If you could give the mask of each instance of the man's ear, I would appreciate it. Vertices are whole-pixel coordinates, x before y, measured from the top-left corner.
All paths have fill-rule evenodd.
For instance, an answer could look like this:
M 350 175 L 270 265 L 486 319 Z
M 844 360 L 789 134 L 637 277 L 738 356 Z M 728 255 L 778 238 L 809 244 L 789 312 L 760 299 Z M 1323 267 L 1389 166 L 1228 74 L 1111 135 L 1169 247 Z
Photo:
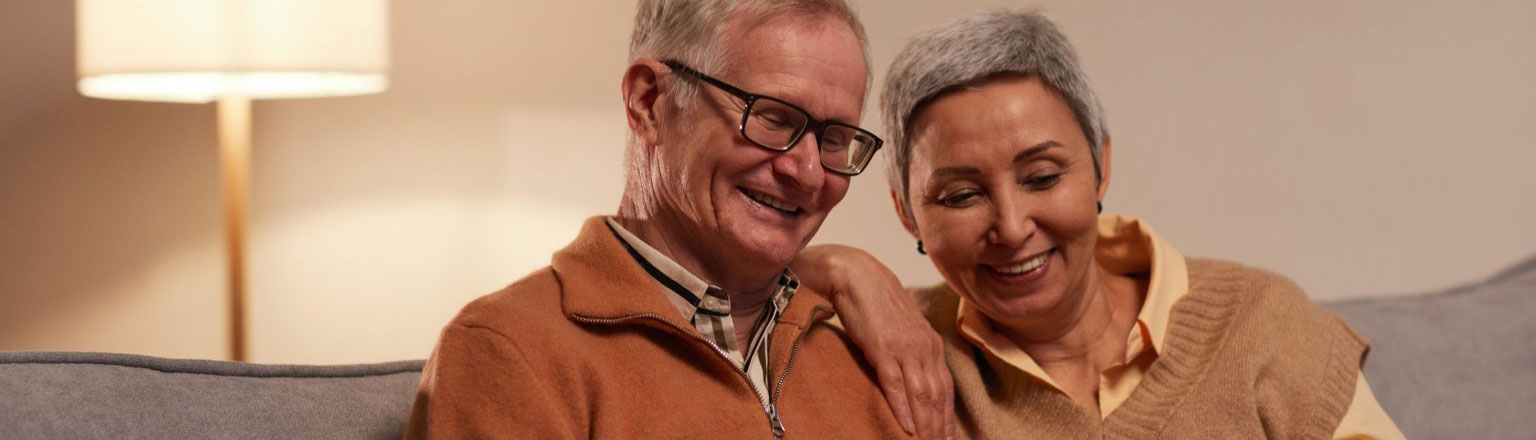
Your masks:
M 1112 144 L 1110 136 L 1106 133 L 1104 136 L 1104 141 L 1101 155 L 1100 172 L 1100 176 L 1097 189 L 1098 201 L 1102 203 L 1106 195 L 1110 180 L 1111 172 L 1111 150 Z
M 623 76 L 621 87 L 626 110 L 627 122 L 631 130 L 644 146 L 653 146 L 658 143 L 659 109 L 661 90 L 660 76 L 661 64 L 651 59 L 640 59 L 631 64 Z
M 897 214 L 900 219 L 903 226 L 915 239 L 920 240 L 922 239 L 918 231 L 910 211 L 906 203 L 905 198 L 898 195 L 897 191 L 893 189 L 889 193 Z

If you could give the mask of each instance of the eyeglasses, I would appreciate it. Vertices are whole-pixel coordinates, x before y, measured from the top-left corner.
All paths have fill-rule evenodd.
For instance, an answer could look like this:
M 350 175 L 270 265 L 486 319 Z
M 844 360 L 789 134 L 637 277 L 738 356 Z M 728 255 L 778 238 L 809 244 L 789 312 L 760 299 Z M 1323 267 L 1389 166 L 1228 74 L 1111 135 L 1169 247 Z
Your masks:
M 743 137 L 760 147 L 781 152 L 789 150 L 799 141 L 806 132 L 814 130 L 818 144 L 820 159 L 824 168 L 837 173 L 851 176 L 860 174 L 884 142 L 872 133 L 855 126 L 839 122 L 813 119 L 808 112 L 797 106 L 776 98 L 750 93 L 722 81 L 699 72 L 675 60 L 665 60 L 661 62 L 678 72 L 701 80 L 744 101 L 745 105 L 738 129 Z

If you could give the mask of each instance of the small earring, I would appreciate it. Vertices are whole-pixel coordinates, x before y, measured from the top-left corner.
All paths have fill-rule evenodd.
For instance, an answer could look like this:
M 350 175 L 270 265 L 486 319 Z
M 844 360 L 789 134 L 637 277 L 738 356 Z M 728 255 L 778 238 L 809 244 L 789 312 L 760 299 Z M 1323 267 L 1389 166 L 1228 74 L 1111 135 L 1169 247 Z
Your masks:
M 1097 202 L 1097 209 L 1098 213 L 1102 213 L 1103 211 L 1103 206 L 1102 201 L 1098 201 L 1100 202 Z
M 927 253 L 924 248 L 923 246 L 923 242 L 919 239 L 917 242 L 917 252 L 922 255 L 927 255 Z

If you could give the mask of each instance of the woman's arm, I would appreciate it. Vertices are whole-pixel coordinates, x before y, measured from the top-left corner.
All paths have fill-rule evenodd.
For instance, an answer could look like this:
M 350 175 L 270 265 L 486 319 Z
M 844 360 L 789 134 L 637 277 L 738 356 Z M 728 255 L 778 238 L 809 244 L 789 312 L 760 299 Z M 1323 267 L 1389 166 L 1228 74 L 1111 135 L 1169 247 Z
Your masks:
M 953 389 L 951 377 L 943 357 L 943 341 L 929 325 L 895 274 L 867 252 L 842 245 L 818 245 L 807 247 L 790 265 L 804 285 L 829 296 L 849 336 L 862 350 L 875 371 L 877 380 L 895 415 L 905 429 L 925 439 L 950 439 L 954 432 Z

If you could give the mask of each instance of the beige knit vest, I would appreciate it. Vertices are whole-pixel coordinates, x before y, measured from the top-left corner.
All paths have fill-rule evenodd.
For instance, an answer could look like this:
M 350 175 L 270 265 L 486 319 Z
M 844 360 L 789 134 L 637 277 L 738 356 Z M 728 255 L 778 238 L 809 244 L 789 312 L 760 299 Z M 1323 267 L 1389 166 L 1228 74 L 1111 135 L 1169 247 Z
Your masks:
M 1341 320 L 1309 301 L 1299 288 L 1283 277 L 1232 263 L 1189 258 L 1190 292 L 1174 306 L 1162 353 L 1129 399 L 1105 419 L 1078 409 L 1067 396 L 975 347 L 955 331 L 958 297 L 945 286 L 919 291 L 918 297 L 935 329 L 946 339 L 948 363 L 954 376 L 959 437 L 986 439 L 1329 439 L 1346 411 L 1369 344 Z

